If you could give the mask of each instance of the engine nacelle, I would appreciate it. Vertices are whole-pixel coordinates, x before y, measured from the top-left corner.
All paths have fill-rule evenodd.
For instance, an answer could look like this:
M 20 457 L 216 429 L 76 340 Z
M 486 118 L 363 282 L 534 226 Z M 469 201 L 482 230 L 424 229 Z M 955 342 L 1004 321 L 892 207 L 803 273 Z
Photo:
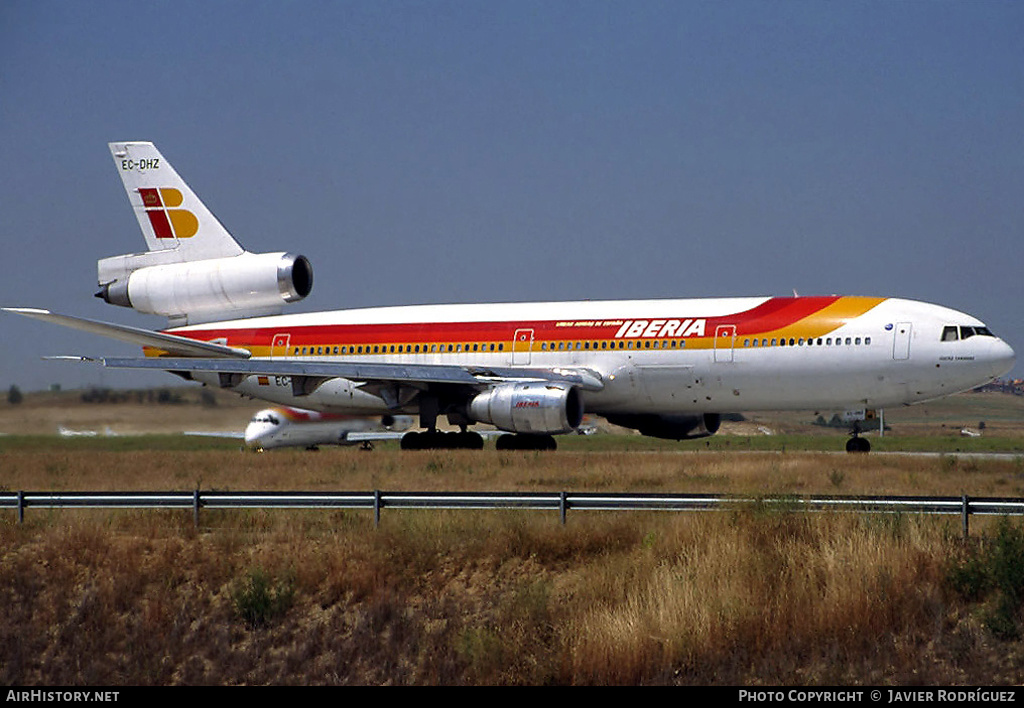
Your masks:
M 611 415 L 606 418 L 612 424 L 638 430 L 642 435 L 659 438 L 677 440 L 702 438 L 715 434 L 720 428 L 721 416 L 717 414 L 672 415 L 637 414 L 633 415 Z
M 246 252 L 239 256 L 145 266 L 121 273 L 115 278 L 102 283 L 102 289 L 96 294 L 108 303 L 132 308 L 144 313 L 163 315 L 178 321 L 191 324 L 230 317 L 246 317 L 280 313 L 284 304 L 301 300 L 310 293 L 312 286 L 312 268 L 305 256 L 283 253 L 250 254 Z
M 571 432 L 579 426 L 583 417 L 583 403 L 578 389 L 564 384 L 536 383 L 513 383 L 503 384 L 475 396 L 470 402 L 468 408 L 469 417 L 474 421 L 490 424 L 502 430 L 515 433 L 540 434 L 555 434 Z

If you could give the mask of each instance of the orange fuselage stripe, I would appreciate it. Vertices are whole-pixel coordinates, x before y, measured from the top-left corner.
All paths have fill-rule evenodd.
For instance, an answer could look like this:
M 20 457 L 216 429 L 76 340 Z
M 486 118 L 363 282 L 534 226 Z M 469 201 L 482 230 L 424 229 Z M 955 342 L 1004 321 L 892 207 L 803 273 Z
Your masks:
M 773 298 L 747 311 L 721 316 L 638 319 L 548 320 L 371 324 L 335 324 L 269 327 L 236 327 L 220 329 L 178 330 L 174 333 L 207 341 L 226 342 L 228 346 L 247 349 L 256 357 L 308 355 L 340 353 L 343 346 L 346 355 L 396 353 L 402 347 L 402 354 L 430 354 L 433 345 L 461 345 L 464 353 L 469 345 L 497 345 L 493 351 L 541 351 L 541 343 L 586 342 L 590 344 L 616 341 L 685 340 L 686 349 L 706 349 L 715 347 L 716 335 L 725 336 L 739 340 L 750 338 L 815 338 L 828 335 L 878 305 L 884 298 L 830 296 L 824 297 Z M 532 331 L 532 336 L 515 345 L 515 334 L 519 330 Z M 287 347 L 272 348 L 275 337 L 287 337 Z M 146 348 L 146 355 L 161 355 L 160 349 Z M 388 352 L 372 350 L 374 346 L 387 348 Z M 317 353 L 318 346 L 328 350 Z

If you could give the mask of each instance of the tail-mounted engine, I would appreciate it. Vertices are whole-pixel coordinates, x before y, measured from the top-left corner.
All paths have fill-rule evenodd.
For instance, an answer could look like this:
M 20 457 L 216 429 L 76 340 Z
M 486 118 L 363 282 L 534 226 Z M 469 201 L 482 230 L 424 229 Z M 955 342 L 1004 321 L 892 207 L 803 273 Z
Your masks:
M 96 295 L 111 304 L 129 307 L 144 313 L 168 316 L 173 324 L 192 324 L 221 319 L 279 314 L 284 304 L 302 300 L 310 293 L 312 286 L 312 267 L 304 256 L 285 253 L 254 254 L 246 252 L 237 256 L 180 262 L 160 262 L 160 251 L 142 254 L 118 256 L 101 260 L 98 265 L 100 290 Z
M 508 432 L 547 435 L 571 432 L 579 426 L 583 417 L 583 404 L 578 388 L 564 384 L 542 383 L 507 383 L 479 394 L 470 401 L 468 408 L 469 417 L 476 422 L 486 423 Z

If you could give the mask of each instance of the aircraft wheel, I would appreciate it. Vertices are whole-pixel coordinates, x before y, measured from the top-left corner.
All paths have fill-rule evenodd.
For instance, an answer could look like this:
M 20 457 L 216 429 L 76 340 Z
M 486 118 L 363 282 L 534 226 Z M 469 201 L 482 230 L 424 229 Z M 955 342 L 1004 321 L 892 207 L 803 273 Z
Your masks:
M 483 437 L 478 433 L 471 431 L 466 431 L 468 432 L 456 434 L 459 444 L 458 446 L 464 449 L 469 449 L 478 450 L 483 449 L 484 444 Z
M 400 448 L 403 450 L 417 450 L 422 449 L 422 435 L 419 433 L 414 431 L 404 434 L 400 441 Z
M 558 448 L 554 436 L 548 435 L 514 434 L 516 435 L 504 435 L 499 437 L 496 441 L 496 449 L 501 450 L 554 450 Z
M 847 441 L 846 450 L 849 453 L 866 453 L 870 451 L 870 442 L 866 439 L 858 436 L 856 437 L 852 437 Z

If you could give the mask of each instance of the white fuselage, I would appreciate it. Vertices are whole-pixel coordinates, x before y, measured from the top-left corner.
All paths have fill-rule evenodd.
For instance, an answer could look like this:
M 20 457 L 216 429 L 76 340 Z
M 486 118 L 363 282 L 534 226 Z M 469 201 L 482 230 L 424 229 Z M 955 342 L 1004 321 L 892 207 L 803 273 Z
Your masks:
M 268 449 L 282 447 L 315 447 L 321 445 L 345 445 L 363 441 L 362 436 L 357 440 L 355 434 L 407 430 L 412 424 L 412 419 L 406 416 L 390 420 L 387 425 L 378 417 L 356 416 L 324 413 L 285 407 L 275 407 L 258 411 L 249 422 L 244 433 L 244 438 L 247 446 L 258 449 Z
M 176 329 L 173 333 L 249 349 L 256 356 L 279 360 L 405 364 L 451 364 L 470 367 L 565 368 L 592 371 L 603 387 L 583 392 L 587 412 L 599 414 L 673 414 L 816 408 L 842 409 L 910 404 L 973 388 L 1008 372 L 1014 364 L 1014 351 L 974 317 L 937 305 L 892 298 L 827 297 L 823 298 L 754 298 L 422 306 L 357 309 L 229 321 Z M 295 397 L 288 377 L 250 376 L 237 386 L 236 391 L 282 404 L 363 414 L 387 412 L 386 402 L 347 379 L 330 379 L 309 395 Z M 197 373 L 195 379 L 215 381 L 216 375 Z

